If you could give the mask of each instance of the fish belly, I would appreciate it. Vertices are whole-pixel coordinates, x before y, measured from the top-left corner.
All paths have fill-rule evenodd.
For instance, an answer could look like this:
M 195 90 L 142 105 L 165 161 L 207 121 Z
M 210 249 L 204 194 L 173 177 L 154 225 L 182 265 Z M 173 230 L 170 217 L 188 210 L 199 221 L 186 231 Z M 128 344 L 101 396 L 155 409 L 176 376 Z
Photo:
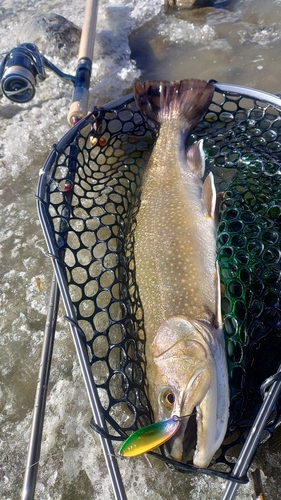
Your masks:
M 180 154 L 174 155 L 170 151 L 175 150 L 174 144 L 180 141 L 167 131 L 164 138 L 160 134 L 143 179 L 140 208 L 137 217 L 134 252 L 136 267 L 136 279 L 144 314 L 147 350 L 154 338 L 160 325 L 169 317 L 183 315 L 189 318 L 212 320 L 215 314 L 215 232 L 213 219 L 205 216 L 201 199 L 202 180 L 191 171 L 185 157 L 180 160 Z

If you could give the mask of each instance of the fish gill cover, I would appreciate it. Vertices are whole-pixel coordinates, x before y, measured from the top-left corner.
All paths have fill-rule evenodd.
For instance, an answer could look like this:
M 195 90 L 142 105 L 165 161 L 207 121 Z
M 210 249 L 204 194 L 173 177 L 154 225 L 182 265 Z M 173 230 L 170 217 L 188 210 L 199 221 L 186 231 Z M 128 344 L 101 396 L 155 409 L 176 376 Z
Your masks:
M 58 252 L 63 255 L 69 299 L 75 307 L 76 319 L 87 346 L 90 364 L 110 433 L 124 439 L 130 432 L 151 423 L 151 415 L 146 388 L 144 351 L 145 343 L 145 328 L 135 275 L 133 231 L 141 178 L 155 139 L 130 97 L 125 103 L 112 109 L 96 109 L 81 124 L 71 145 L 64 149 L 57 146 L 54 163 L 45 167 L 45 192 L 38 194 L 42 200 Z M 245 439 L 256 409 L 260 405 L 259 386 L 263 379 L 275 372 L 278 365 L 280 273 L 280 239 L 281 209 L 279 190 L 281 135 L 281 119 L 278 107 L 260 100 L 217 90 L 209 110 L 189 140 L 203 138 L 209 167 L 215 174 L 217 191 L 224 191 L 218 234 L 218 257 L 224 291 L 222 301 L 231 391 L 231 426 L 236 428 L 235 432 L 229 431 L 225 441 L 215 456 L 208 471 L 226 477 L 233 467 L 233 460 Z M 190 462 L 186 465 L 161 457 L 180 471 L 195 471 Z M 247 396 L 254 394 L 254 407 L 246 407 Z M 277 407 L 274 423 L 269 430 L 272 431 L 280 413 Z M 254 362 L 255 369 L 250 376 L 248 369 Z M 240 426 L 241 420 L 246 415 L 247 422 Z

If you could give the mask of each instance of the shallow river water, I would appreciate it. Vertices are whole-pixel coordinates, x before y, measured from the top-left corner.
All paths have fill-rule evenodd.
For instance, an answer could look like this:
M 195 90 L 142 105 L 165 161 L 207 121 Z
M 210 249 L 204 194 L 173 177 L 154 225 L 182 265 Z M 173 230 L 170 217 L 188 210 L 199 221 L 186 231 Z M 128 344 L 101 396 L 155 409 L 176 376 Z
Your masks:
M 19 500 L 22 486 L 38 369 L 52 274 L 51 262 L 45 255 L 46 247 L 36 211 L 35 194 L 39 171 L 51 148 L 69 129 L 66 119 L 72 93 L 72 88 L 47 70 L 48 78 L 37 87 L 35 98 L 27 104 L 19 105 L 0 97 L 0 280 L 1 284 L 0 295 L 0 497 L 4 500 Z M 107 102 L 130 91 L 135 80 L 151 78 L 179 79 L 189 77 L 209 79 L 253 87 L 273 93 L 280 92 L 281 0 L 248 0 L 232 2 L 230 10 L 210 8 L 165 12 L 162 0 L 101 0 L 99 6 L 90 106 Z M 59 312 L 36 493 L 36 498 L 43 500 L 82 500 L 91 498 L 109 500 L 114 499 L 98 438 L 89 427 L 91 413 L 68 326 L 61 306 Z M 130 461 L 120 460 L 120 468 L 129 500 L 151 498 L 158 500 L 208 499 L 219 500 L 225 488 L 225 481 L 204 476 L 187 476 L 168 471 L 165 466 L 150 457 L 143 457 Z M 76 0 L 69 3 L 58 0 L 44 1 L 2 0 L 0 18 L 0 53 L 5 53 L 19 43 L 36 41 L 35 33 L 27 23 L 33 15 L 54 12 L 82 26 L 84 3 Z M 258 453 L 254 464 L 261 467 L 267 498 L 278 498 L 281 491 L 279 447 L 267 444 Z M 72 47 L 70 56 L 51 42 L 46 43 L 43 32 L 38 46 L 51 61 L 64 71 L 75 73 L 77 48 Z M 249 484 L 239 488 L 237 499 L 244 500 L 251 498 L 253 485 Z M 36 278 L 40 279 L 43 289 L 39 291 Z

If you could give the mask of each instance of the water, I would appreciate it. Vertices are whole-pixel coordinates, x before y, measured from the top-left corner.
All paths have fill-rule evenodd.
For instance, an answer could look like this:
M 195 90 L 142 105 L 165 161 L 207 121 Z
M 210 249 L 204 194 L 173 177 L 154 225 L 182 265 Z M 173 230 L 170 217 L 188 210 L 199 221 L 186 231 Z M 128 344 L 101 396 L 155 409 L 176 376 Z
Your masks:
M 46 247 L 37 216 L 34 196 L 40 169 L 51 148 L 68 130 L 66 119 L 73 89 L 48 71 L 48 77 L 37 89 L 34 100 L 24 105 L 13 104 L 4 97 L 0 99 L 0 163 L 1 191 L 0 276 L 1 280 L 0 321 L 0 406 L 1 410 L 0 461 L 1 476 L 0 491 L 2 500 L 20 499 L 38 370 L 52 274 L 51 262 L 45 255 Z M 280 47 L 281 1 L 246 0 L 234 2 L 231 10 L 201 9 L 166 14 L 162 8 L 162 1 L 105 0 L 100 2 L 90 105 L 101 104 L 130 91 L 134 80 L 150 78 L 180 79 L 186 77 L 213 78 L 221 82 L 250 86 L 273 93 L 281 91 L 279 61 Z M 91 413 L 67 323 L 63 318 L 64 311 L 61 305 L 59 312 L 36 494 L 41 500 L 114 499 L 98 439 L 89 428 Z M 140 498 L 171 499 L 220 499 L 225 488 L 224 481 L 201 475 L 196 477 L 174 474 L 152 458 L 143 457 L 138 459 L 120 461 L 120 468 L 129 500 Z M 84 4 L 76 0 L 70 2 L 52 1 L 2 0 L 0 17 L 0 53 L 9 50 L 21 42 L 31 41 L 32 32 L 21 28 L 33 14 L 55 12 L 82 26 Z M 258 454 L 254 463 L 262 468 L 267 498 L 277 498 L 281 492 L 280 467 L 280 446 L 265 445 Z M 50 44 L 45 44 L 44 54 L 65 72 L 75 73 L 76 57 L 60 53 Z M 251 498 L 252 488 L 250 484 L 239 489 L 237 499 L 244 500 Z M 40 278 L 44 290 L 39 291 L 35 279 Z

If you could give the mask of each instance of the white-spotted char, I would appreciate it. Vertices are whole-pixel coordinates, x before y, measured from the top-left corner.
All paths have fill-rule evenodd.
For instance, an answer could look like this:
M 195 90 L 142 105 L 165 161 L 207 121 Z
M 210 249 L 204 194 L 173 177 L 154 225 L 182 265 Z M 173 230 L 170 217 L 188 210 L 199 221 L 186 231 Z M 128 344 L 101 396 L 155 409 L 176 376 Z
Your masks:
M 156 420 L 164 420 L 174 414 L 181 416 L 191 414 L 196 407 L 197 413 L 197 446 L 194 456 L 194 464 L 200 467 L 206 467 L 221 443 L 225 434 L 228 417 L 228 383 L 223 334 L 221 328 L 219 281 L 216 265 L 216 193 L 212 172 L 204 180 L 205 160 L 202 141 L 193 144 L 186 154 L 185 143 L 187 137 L 206 112 L 211 102 L 214 90 L 213 84 L 198 80 L 185 80 L 181 82 L 145 82 L 143 87 L 138 82 L 135 86 L 135 100 L 140 110 L 151 125 L 160 124 L 160 131 L 144 175 L 141 190 L 141 201 L 137 219 L 134 251 L 136 266 L 136 278 L 144 314 L 146 345 L 147 376 L 149 387 L 149 398 Z M 183 445 L 188 426 L 186 422 L 172 439 L 170 454 L 175 460 L 182 460 L 185 451 Z

